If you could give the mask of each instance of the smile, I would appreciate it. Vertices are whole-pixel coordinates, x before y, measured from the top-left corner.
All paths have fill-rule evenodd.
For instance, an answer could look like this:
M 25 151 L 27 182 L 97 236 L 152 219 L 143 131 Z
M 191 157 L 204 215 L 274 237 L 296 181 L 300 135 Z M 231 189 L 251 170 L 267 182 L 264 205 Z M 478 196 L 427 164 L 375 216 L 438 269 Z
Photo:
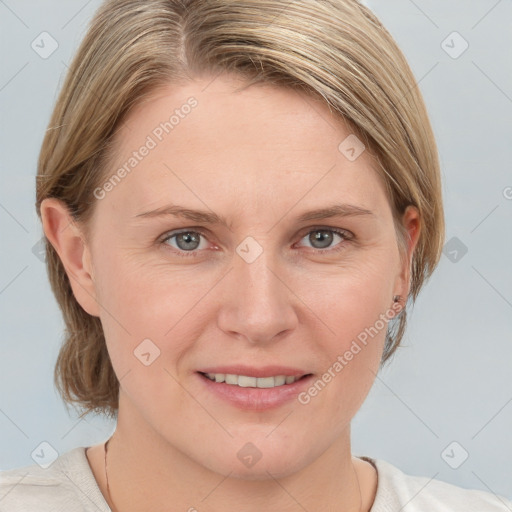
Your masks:
M 292 384 L 302 378 L 302 377 L 280 375 L 260 378 L 242 375 L 215 373 L 203 373 L 209 380 L 219 383 L 224 383 L 230 385 L 242 387 L 265 388 L 272 388 Z

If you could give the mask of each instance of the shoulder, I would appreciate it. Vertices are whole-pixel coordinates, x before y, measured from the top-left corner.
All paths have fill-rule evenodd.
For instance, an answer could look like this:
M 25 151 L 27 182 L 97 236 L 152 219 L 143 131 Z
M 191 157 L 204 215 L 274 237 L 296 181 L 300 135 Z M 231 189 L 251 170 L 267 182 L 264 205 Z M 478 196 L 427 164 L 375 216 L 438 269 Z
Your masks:
M 48 467 L 44 468 L 36 464 L 0 472 L 0 512 L 46 512 L 55 511 L 78 512 L 111 512 L 104 499 L 96 482 L 85 453 L 85 447 L 77 447 L 61 455 Z
M 483 491 L 467 489 L 432 478 L 404 474 L 399 468 L 384 460 L 361 456 L 360 458 L 371 463 L 377 468 L 378 478 L 377 490 L 374 502 L 370 512 L 388 512 L 405 509 L 409 512 L 430 512 L 434 510 L 438 512 L 494 512 L 512 512 L 512 501 L 504 497 Z

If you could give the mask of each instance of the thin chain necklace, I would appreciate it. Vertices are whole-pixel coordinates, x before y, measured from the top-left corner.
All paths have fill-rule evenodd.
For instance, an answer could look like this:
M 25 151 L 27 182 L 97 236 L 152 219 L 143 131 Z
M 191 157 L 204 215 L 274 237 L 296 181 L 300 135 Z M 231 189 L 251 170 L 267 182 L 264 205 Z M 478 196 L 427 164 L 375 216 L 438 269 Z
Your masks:
M 112 512 L 117 512 L 117 508 L 115 507 L 111 496 L 108 477 L 107 462 L 107 458 L 108 444 L 111 438 L 109 438 L 104 445 L 105 472 L 108 498 L 113 507 Z M 363 511 L 362 510 L 362 496 L 359 479 L 359 478 L 352 462 L 353 469 L 356 476 L 360 497 L 360 501 L 359 512 Z
M 107 458 L 108 442 L 109 444 L 111 438 L 109 438 L 106 442 L 104 446 L 105 460 L 105 472 L 107 488 L 107 493 L 109 501 L 112 505 L 112 512 L 117 512 L 117 507 L 115 507 L 111 496 L 108 477 L 107 464 Z

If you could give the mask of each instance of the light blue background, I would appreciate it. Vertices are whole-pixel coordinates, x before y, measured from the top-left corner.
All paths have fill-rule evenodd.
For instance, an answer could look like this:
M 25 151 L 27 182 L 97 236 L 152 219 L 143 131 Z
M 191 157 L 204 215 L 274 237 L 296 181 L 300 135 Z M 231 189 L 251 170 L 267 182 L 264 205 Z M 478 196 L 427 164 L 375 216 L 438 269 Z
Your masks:
M 396 39 L 411 63 L 431 116 L 440 151 L 447 226 L 447 241 L 456 236 L 469 250 L 456 264 L 443 255 L 440 265 L 410 314 L 409 329 L 394 361 L 380 373 L 364 405 L 352 423 L 353 453 L 388 460 L 407 473 L 436 478 L 465 487 L 480 489 L 512 498 L 512 270 L 512 187 L 512 110 L 512 5 L 511 1 L 376 0 L 367 2 Z M 74 447 L 99 443 L 109 436 L 115 426 L 96 416 L 78 422 L 75 414 L 69 415 L 53 387 L 53 369 L 62 337 L 63 322 L 48 284 L 44 265 L 31 251 L 43 234 L 34 209 L 36 160 L 51 111 L 70 59 L 100 1 L 6 0 L 0 2 L 1 57 L 0 80 L 1 135 L 0 258 L 1 355 L 0 360 L 0 470 L 34 463 L 30 454 L 43 441 L 48 441 L 60 454 Z M 449 467 L 440 454 L 454 440 L 470 454 L 458 470 Z M 49 32 L 60 47 L 45 60 L 31 48 L 31 43 L 43 31 Z M 455 30 L 469 43 L 469 47 L 457 60 L 449 56 L 440 45 Z

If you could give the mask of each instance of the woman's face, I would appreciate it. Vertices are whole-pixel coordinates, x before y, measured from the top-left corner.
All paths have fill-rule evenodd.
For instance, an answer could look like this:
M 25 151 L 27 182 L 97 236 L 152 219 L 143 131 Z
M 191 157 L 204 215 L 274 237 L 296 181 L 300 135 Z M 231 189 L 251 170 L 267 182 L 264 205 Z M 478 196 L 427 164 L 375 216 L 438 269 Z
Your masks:
M 370 153 L 323 103 L 297 92 L 258 84 L 235 92 L 242 83 L 223 75 L 168 88 L 132 111 L 118 135 L 119 149 L 105 181 L 98 187 L 86 262 L 92 275 L 90 284 L 74 285 L 78 298 L 88 286 L 97 302 L 85 309 L 101 318 L 112 363 L 120 382 L 119 425 L 133 436 L 154 435 L 208 469 L 224 474 L 254 479 L 288 475 L 313 462 L 331 446 L 348 443 L 350 422 L 366 397 L 377 373 L 386 333 L 385 319 L 393 316 L 393 295 L 407 295 L 408 261 L 401 262 L 390 206 Z M 252 379 L 228 378 L 231 383 L 213 382 L 204 373 L 248 376 Z M 414 210 L 408 210 L 405 222 L 414 239 L 417 226 Z M 326 217 L 305 214 L 327 208 L 338 209 L 338 214 Z M 292 384 L 282 383 L 284 377 L 310 375 Z

